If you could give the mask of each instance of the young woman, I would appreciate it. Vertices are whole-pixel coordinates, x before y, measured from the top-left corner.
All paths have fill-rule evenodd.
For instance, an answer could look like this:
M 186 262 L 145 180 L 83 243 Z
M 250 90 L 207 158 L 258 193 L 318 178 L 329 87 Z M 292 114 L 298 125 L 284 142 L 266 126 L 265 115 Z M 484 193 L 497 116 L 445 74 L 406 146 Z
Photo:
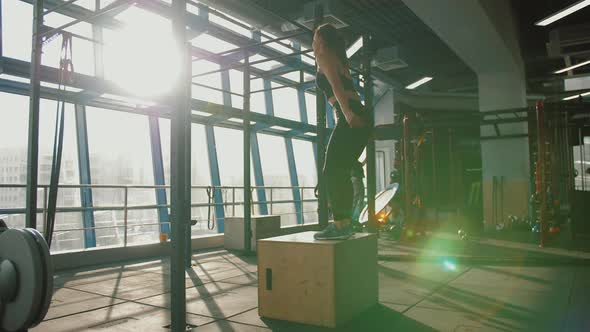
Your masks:
M 360 101 L 360 97 L 354 88 L 347 61 L 345 42 L 335 27 L 329 24 L 324 24 L 317 28 L 314 35 L 313 48 L 318 68 L 316 76 L 316 84 L 325 94 L 335 113 L 337 122 L 329 141 L 322 176 L 327 188 L 328 198 L 334 218 L 334 223 L 315 235 L 316 239 L 345 239 L 353 235 L 351 222 L 353 203 L 353 190 L 351 180 L 351 170 L 353 165 L 358 159 L 366 145 L 369 133 L 369 115 Z

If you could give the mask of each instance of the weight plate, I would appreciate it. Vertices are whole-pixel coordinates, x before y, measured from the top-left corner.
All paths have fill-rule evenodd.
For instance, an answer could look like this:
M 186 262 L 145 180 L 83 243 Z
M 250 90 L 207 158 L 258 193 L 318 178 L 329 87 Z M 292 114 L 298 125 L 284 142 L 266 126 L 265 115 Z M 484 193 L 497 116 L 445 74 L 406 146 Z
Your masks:
M 27 329 L 30 326 L 37 314 L 34 310 L 39 307 L 43 289 L 43 283 L 41 255 L 38 249 L 34 239 L 30 234 L 22 230 L 16 229 L 10 229 L 0 235 L 0 252 L 3 259 L 9 260 L 15 265 L 18 275 L 18 288 L 16 298 L 12 301 L 4 304 L 4 310 L 0 319 L 0 330 L 10 331 L 9 332 Z
M 53 278 L 54 270 L 49 248 L 45 239 L 42 234 L 35 229 L 27 228 L 25 230 L 34 236 L 40 255 L 41 254 L 43 269 L 43 291 L 39 309 L 37 317 L 33 321 L 31 327 L 39 325 L 45 317 L 49 309 L 54 291 L 53 282 Z
M 399 186 L 399 183 L 394 183 L 391 187 L 382 191 L 375 196 L 375 213 L 378 213 L 386 207 L 393 198 L 398 190 Z M 364 207 L 359 216 L 359 223 L 368 223 L 368 205 Z

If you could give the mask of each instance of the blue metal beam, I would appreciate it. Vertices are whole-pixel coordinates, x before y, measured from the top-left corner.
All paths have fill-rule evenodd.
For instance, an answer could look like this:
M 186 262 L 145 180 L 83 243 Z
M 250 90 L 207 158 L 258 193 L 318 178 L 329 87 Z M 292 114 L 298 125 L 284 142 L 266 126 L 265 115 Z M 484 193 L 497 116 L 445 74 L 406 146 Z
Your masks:
M 333 109 L 331 105 L 330 105 L 328 101 L 326 101 L 326 117 L 327 127 L 330 128 L 334 128 L 335 126 L 335 122 Z
M 303 224 L 302 204 L 301 199 L 302 199 L 300 191 L 297 187 L 299 187 L 298 177 L 297 172 L 293 146 L 292 139 L 290 138 L 285 138 L 285 144 L 288 162 L 291 185 L 292 187 L 296 187 L 292 189 L 293 199 L 295 202 L 295 207 L 297 219 L 297 224 Z
M 80 185 L 91 185 L 91 177 L 88 145 L 87 124 L 85 108 L 83 105 L 75 105 L 75 111 L 76 131 L 78 154 L 79 175 Z M 94 211 L 91 209 L 93 205 L 92 192 L 92 188 L 85 187 L 80 188 L 81 202 L 81 206 L 86 209 L 82 213 L 84 229 L 84 238 L 85 248 L 96 247 L 96 240 L 94 215 Z
M 154 180 L 154 184 L 158 186 L 165 186 L 165 179 L 162 153 L 159 118 L 154 116 L 150 116 L 149 119 L 150 139 L 152 156 L 152 161 Z M 160 226 L 160 233 L 165 234 L 170 234 L 169 215 L 168 215 L 166 190 L 163 188 L 155 188 L 156 204 L 162 206 L 157 209 Z
M 316 85 L 315 80 L 311 81 L 310 81 L 302 83 L 299 87 L 303 90 L 308 90 L 315 87 Z
M 266 114 L 270 116 L 274 116 L 274 106 L 273 102 L 272 91 L 270 90 L 272 86 L 271 81 L 268 79 L 263 79 L 263 85 L 264 93 L 265 98 Z
M 211 177 L 211 182 L 213 186 L 221 186 L 219 167 L 217 155 L 216 142 L 214 132 L 214 127 L 210 125 L 205 126 L 206 132 L 207 144 L 209 160 L 209 165 Z M 215 214 L 217 219 L 217 227 L 218 233 L 224 233 L 224 226 L 225 212 L 223 206 L 223 200 L 221 191 L 218 187 L 214 191 Z
M 301 122 L 308 123 L 307 109 L 306 105 L 305 94 L 304 90 L 300 88 L 297 89 L 298 99 L 299 109 Z
M 252 131 L 251 136 L 251 143 L 252 161 L 255 180 L 256 186 L 260 187 L 264 187 L 264 179 L 262 169 L 259 147 L 258 139 L 256 131 Z M 263 188 L 258 188 L 257 193 L 259 205 L 259 211 L 261 215 L 268 215 L 269 213 L 267 204 L 266 193 Z

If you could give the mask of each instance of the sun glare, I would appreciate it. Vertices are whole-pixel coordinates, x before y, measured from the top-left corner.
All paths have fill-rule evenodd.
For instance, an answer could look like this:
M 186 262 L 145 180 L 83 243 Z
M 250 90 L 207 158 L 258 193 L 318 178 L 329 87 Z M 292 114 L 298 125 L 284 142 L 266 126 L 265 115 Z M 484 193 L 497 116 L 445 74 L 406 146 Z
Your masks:
M 118 16 L 126 25 L 123 29 L 115 31 L 105 30 L 105 77 L 130 93 L 143 97 L 155 97 L 167 94 L 176 85 L 180 72 L 181 54 L 174 40 L 170 21 L 159 16 L 134 7 L 133 7 Z

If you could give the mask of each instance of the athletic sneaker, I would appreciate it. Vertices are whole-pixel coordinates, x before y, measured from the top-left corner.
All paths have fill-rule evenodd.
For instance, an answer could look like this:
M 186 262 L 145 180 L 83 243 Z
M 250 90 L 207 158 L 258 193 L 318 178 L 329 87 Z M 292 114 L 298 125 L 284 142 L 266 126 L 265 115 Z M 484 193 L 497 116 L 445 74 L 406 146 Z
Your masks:
M 347 239 L 353 235 L 352 227 L 350 225 L 342 228 L 343 229 L 338 229 L 334 224 L 330 224 L 322 231 L 313 235 L 316 240 L 343 240 Z

